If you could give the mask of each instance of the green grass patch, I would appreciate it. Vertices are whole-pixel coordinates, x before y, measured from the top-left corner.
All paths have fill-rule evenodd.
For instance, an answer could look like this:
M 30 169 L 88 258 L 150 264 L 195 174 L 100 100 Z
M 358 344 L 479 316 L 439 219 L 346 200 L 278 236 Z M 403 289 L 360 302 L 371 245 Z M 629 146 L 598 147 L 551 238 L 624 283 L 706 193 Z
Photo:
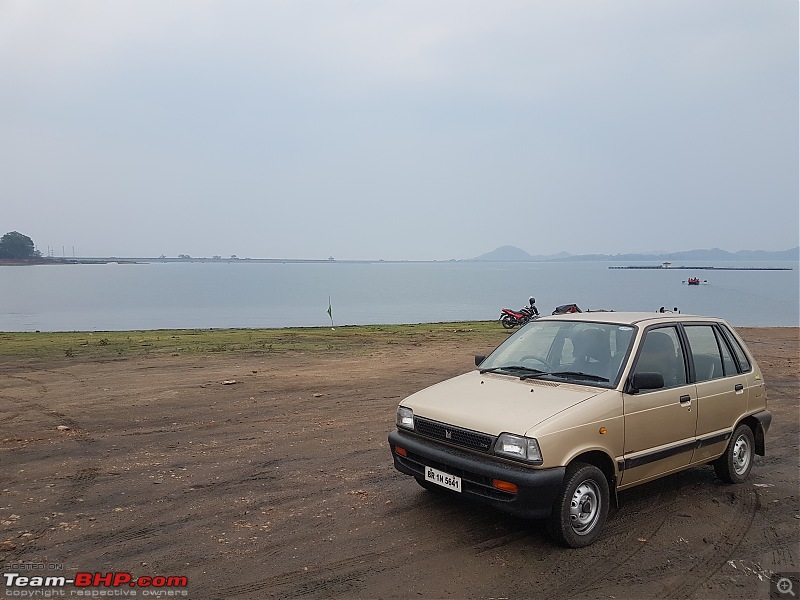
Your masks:
M 480 348 L 498 344 L 509 336 L 497 321 L 396 325 L 377 325 L 311 328 L 175 330 L 90 332 L 0 332 L 0 355 L 7 357 L 47 359 L 105 359 L 151 355 L 209 355 L 240 352 L 246 353 L 295 352 L 313 351 L 361 353 L 397 344 L 418 345 L 435 342 L 446 343 L 451 340 L 472 341 Z

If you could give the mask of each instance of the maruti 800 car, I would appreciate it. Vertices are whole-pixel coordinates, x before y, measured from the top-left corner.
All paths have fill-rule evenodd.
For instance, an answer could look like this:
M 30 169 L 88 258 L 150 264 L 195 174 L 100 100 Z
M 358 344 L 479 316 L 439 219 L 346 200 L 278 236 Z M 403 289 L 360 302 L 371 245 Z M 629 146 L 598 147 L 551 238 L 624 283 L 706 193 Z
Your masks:
M 527 324 L 486 357 L 476 357 L 476 370 L 426 388 L 404 399 L 397 408 L 397 429 L 388 434 L 395 467 L 429 490 L 458 494 L 526 518 L 546 518 L 550 534 L 559 544 L 575 548 L 591 544 L 599 535 L 617 492 L 696 465 L 712 464 L 717 476 L 727 483 L 740 483 L 748 477 L 756 455 L 765 455 L 765 438 L 771 421 L 762 373 L 740 336 L 723 319 L 666 313 L 595 312 L 544 317 Z

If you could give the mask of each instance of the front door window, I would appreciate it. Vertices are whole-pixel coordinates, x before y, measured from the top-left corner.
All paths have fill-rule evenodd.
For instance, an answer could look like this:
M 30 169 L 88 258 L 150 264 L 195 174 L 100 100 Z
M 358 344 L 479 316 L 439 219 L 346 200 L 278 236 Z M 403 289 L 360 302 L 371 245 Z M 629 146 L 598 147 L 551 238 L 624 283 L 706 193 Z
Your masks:
M 640 354 L 633 373 L 659 373 L 663 375 L 665 388 L 677 387 L 687 383 L 684 355 L 675 327 L 665 327 L 648 331 L 645 336 Z

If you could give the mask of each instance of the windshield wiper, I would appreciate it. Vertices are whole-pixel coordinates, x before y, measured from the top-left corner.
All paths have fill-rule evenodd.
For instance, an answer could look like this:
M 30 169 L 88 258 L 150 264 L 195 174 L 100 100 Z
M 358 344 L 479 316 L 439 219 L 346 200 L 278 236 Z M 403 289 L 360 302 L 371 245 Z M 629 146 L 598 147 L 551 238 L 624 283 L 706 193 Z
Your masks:
M 607 382 L 611 381 L 608 378 L 596 375 L 583 372 L 571 371 L 559 371 L 545 374 L 549 375 L 567 377 L 578 377 L 586 379 L 593 381 L 602 382 Z
M 509 365 L 505 366 L 495 367 L 483 369 L 479 369 L 480 374 L 497 372 L 500 371 L 523 371 L 527 374 L 520 377 L 522 378 L 534 376 L 545 374 L 545 372 L 532 368 L 520 365 Z

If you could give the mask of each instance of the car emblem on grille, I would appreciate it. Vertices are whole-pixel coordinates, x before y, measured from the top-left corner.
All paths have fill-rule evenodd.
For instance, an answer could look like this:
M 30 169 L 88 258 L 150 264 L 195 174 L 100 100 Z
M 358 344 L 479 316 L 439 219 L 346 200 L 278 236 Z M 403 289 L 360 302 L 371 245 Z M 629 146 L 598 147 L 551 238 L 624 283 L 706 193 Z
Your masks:
M 452 435 L 451 431 L 447 430 L 445 430 L 445 435 L 446 439 L 452 439 Z

